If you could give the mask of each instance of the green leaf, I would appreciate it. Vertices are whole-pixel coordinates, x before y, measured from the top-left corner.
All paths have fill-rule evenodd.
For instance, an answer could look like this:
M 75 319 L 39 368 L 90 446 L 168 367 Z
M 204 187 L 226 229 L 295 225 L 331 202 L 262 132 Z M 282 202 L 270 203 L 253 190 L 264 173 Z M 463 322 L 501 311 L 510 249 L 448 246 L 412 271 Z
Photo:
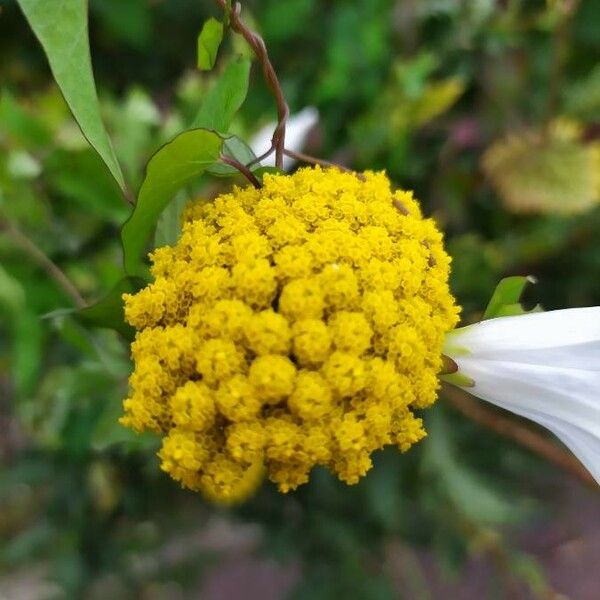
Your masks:
M 576 128 L 555 120 L 546 130 L 520 130 L 494 142 L 482 156 L 482 168 L 506 207 L 514 213 L 549 214 L 578 214 L 592 209 L 600 200 L 597 185 L 597 161 L 593 145 L 582 143 Z
M 212 129 L 224 133 L 228 131 L 232 120 L 236 113 L 242 105 L 246 97 L 249 83 L 250 60 L 241 58 L 227 65 L 219 77 L 215 85 L 206 95 L 193 122 L 192 127 Z
M 134 329 L 126 323 L 124 316 L 124 307 L 122 297 L 124 293 L 135 293 L 146 283 L 143 279 L 136 277 L 125 277 L 116 283 L 114 287 L 102 298 L 96 303 L 81 309 L 60 309 L 44 315 L 45 319 L 71 316 L 84 325 L 92 327 L 111 329 L 117 331 L 127 339 L 132 339 L 134 335 Z
M 124 293 L 134 293 L 140 289 L 145 283 L 142 279 L 135 277 L 126 277 L 117 282 L 107 295 L 94 304 L 78 311 L 77 318 L 84 324 L 89 326 L 112 329 L 117 331 L 125 337 L 129 338 L 133 338 L 133 328 L 125 322 L 123 301 L 122 297 Z
M 102 121 L 92 70 L 88 34 L 88 1 L 82 0 L 17 0 L 20 6 L 45 51 L 54 77 L 84 135 L 101 157 L 123 190 L 125 186 L 123 176 L 111 143 Z
M 234 135 L 229 136 L 222 136 L 223 142 L 222 154 L 234 158 L 245 165 L 255 160 L 256 156 L 250 147 L 241 139 Z M 208 168 L 207 172 L 218 177 L 227 177 L 239 175 L 239 171 L 233 167 L 223 162 L 219 162 Z M 254 171 L 262 167 L 259 162 L 252 165 L 251 170 Z
M 214 67 L 219 47 L 221 43 L 223 36 L 224 27 L 222 23 L 216 19 L 211 17 L 204 24 L 198 37 L 197 46 L 197 65 L 200 70 L 209 70 Z
M 147 241 L 162 211 L 184 185 L 203 173 L 210 166 L 218 161 L 222 145 L 222 140 L 217 133 L 203 129 L 193 129 L 180 134 L 156 152 L 147 165 L 146 176 L 140 190 L 137 203 L 132 214 L 123 227 L 121 236 L 123 245 L 125 271 L 130 275 L 146 276 L 146 269 L 142 257 Z
M 179 193 L 172 202 L 169 203 L 160 216 L 157 224 L 154 242 L 154 247 L 159 247 L 167 245 L 174 245 L 177 241 L 181 232 L 181 216 L 184 208 L 188 201 L 188 196 L 184 193 Z
M 519 302 L 524 289 L 528 283 L 536 283 L 536 279 L 532 276 L 512 276 L 501 280 L 494 291 L 483 316 L 483 320 L 504 316 L 510 316 L 527 313 L 522 307 Z

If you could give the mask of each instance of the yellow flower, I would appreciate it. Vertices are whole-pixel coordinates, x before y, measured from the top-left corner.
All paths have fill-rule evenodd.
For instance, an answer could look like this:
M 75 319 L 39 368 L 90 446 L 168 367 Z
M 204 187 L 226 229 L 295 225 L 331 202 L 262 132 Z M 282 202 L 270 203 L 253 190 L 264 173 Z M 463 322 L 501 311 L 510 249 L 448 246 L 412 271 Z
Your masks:
M 173 248 L 159 248 L 152 253 L 154 282 L 134 295 L 124 295 L 126 319 L 139 331 L 131 348 L 135 365 L 122 423 L 138 431 L 151 430 L 163 436 L 160 467 L 185 486 L 220 504 L 244 500 L 259 484 L 265 471 L 284 493 L 308 481 L 313 465 L 324 465 L 348 483 L 356 483 L 371 467 L 370 453 L 391 443 L 404 452 L 426 434 L 412 409 L 428 407 L 436 398 L 444 335 L 456 325 L 459 311 L 447 285 L 450 261 L 442 246 L 442 237 L 432 221 L 424 218 L 410 191 L 392 191 L 385 173 L 355 174 L 317 167 L 301 169 L 292 175 L 265 175 L 262 188 L 235 189 L 211 202 L 196 202 L 185 210 L 181 238 Z

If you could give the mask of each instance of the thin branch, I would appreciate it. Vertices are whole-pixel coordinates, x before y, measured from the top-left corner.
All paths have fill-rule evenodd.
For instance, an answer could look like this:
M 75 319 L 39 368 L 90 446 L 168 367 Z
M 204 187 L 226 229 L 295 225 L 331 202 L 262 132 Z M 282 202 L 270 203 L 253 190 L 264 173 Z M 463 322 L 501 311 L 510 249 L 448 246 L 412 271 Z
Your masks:
M 248 167 L 251 167 L 265 159 L 272 154 L 274 150 L 274 146 L 271 146 L 268 150 L 245 165 Z
M 5 220 L 1 220 L 0 225 L 20 248 L 39 266 L 44 270 L 47 274 L 73 301 L 77 308 L 84 308 L 87 304 L 77 289 L 60 268 L 31 240 L 12 222 Z
M 353 172 L 352 170 L 342 165 L 334 163 L 333 162 L 318 158 L 299 152 L 294 151 L 286 149 L 283 150 L 284 155 L 304 163 L 318 165 L 330 168 L 336 168 L 342 171 L 347 172 Z
M 243 164 L 234 158 L 223 155 L 221 155 L 220 160 L 238 170 L 255 188 L 259 189 L 263 186 L 259 180 L 246 165 Z
M 573 455 L 533 429 L 493 409 L 486 407 L 484 403 L 474 399 L 467 394 L 450 386 L 444 386 L 444 397 L 452 407 L 469 419 L 500 435 L 510 439 L 571 474 L 586 485 L 596 487 L 596 481 Z
M 289 116 L 289 108 L 286 101 L 279 81 L 274 68 L 269 58 L 267 49 L 261 36 L 249 29 L 241 18 L 241 2 L 236 2 L 230 11 L 226 0 L 216 0 L 222 9 L 228 14 L 232 30 L 241 35 L 251 47 L 262 67 L 265 80 L 275 99 L 278 113 L 278 122 L 273 134 L 270 150 L 261 158 L 265 158 L 275 151 L 277 168 L 283 168 L 283 156 L 284 152 L 286 123 Z

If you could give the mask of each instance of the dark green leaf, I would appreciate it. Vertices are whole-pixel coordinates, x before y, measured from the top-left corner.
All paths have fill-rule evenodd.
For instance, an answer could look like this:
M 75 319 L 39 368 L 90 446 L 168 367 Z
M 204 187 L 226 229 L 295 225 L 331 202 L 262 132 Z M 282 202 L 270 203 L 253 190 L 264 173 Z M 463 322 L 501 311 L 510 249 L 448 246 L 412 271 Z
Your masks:
M 222 23 L 216 19 L 211 17 L 204 24 L 198 37 L 197 46 L 197 65 L 200 70 L 209 70 L 213 68 L 216 61 L 218 50 L 222 40 L 224 27 Z
M 17 0 L 20 6 L 46 53 L 53 75 L 84 135 L 102 158 L 122 189 L 124 186 L 124 179 L 117 159 L 101 118 L 99 105 L 92 70 L 89 45 L 87 20 L 88 4 L 86 0 Z
M 147 165 L 146 176 L 139 193 L 137 203 L 132 214 L 122 229 L 122 237 L 125 271 L 131 275 L 145 276 L 146 270 L 142 257 L 148 239 L 162 211 L 184 185 L 203 173 L 206 169 L 218 160 L 222 145 L 222 139 L 215 132 L 202 129 L 196 129 L 183 132 L 156 152 Z
M 522 307 L 519 302 L 525 286 L 529 283 L 536 283 L 536 279 L 531 276 L 513 276 L 502 279 L 497 286 L 490 300 L 483 316 L 483 320 L 504 316 L 523 314 L 526 312 Z
M 140 289 L 145 283 L 142 279 L 135 277 L 126 277 L 121 280 L 110 290 L 108 294 L 94 304 L 78 311 L 78 319 L 83 323 L 90 326 L 113 329 L 117 331 L 126 337 L 132 337 L 132 328 L 125 322 L 124 315 L 124 309 L 122 297 L 123 293 L 134 293 Z
M 122 279 L 102 298 L 94 304 L 82 309 L 60 309 L 47 314 L 42 318 L 55 318 L 67 316 L 71 316 L 83 324 L 88 326 L 115 330 L 128 339 L 133 339 L 134 329 L 126 323 L 124 316 L 124 309 L 122 297 L 123 293 L 135 293 L 146 283 L 143 279 L 136 277 L 127 277 Z
M 238 59 L 225 67 L 214 86 L 206 95 L 194 120 L 192 127 L 196 128 L 201 127 L 227 133 L 234 116 L 245 100 L 248 89 L 251 62 L 247 59 Z

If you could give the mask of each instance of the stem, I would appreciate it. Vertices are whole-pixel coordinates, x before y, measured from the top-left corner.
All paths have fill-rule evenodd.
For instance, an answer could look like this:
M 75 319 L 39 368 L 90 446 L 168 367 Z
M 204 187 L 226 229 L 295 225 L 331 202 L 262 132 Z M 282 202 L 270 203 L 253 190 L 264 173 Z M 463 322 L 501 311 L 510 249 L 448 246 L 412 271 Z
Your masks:
M 296 160 L 310 164 L 318 165 L 326 167 L 335 168 L 345 172 L 352 172 L 352 170 L 342 165 L 325 160 L 314 157 L 303 153 L 285 149 L 283 151 L 284 155 L 285 155 Z
M 597 487 L 594 479 L 575 457 L 536 431 L 527 426 L 492 409 L 486 407 L 466 394 L 455 388 L 448 386 L 444 386 L 444 397 L 452 407 L 471 420 L 502 436 L 510 439 L 571 474 L 588 486 Z
M 278 122 L 273 134 L 270 150 L 261 158 L 265 158 L 275 151 L 276 157 L 276 167 L 282 170 L 285 142 L 285 133 L 287 120 L 289 116 L 289 108 L 286 101 L 279 81 L 268 54 L 264 41 L 261 36 L 250 30 L 240 17 L 241 9 L 240 1 L 235 3 L 230 11 L 226 0 L 216 0 L 222 9 L 228 14 L 232 30 L 241 35 L 251 47 L 262 67 L 265 80 L 275 99 L 278 113 Z
M 20 248 L 39 266 L 43 269 L 52 280 L 70 297 L 77 308 L 84 308 L 87 304 L 77 289 L 60 268 L 31 240 L 13 223 L 6 220 L 1 220 L 0 225 Z
M 248 180 L 255 188 L 259 189 L 263 186 L 259 180 L 246 165 L 243 164 L 234 158 L 222 155 L 221 154 L 220 160 L 225 163 L 228 164 L 238 170 L 241 174 L 245 176 Z

